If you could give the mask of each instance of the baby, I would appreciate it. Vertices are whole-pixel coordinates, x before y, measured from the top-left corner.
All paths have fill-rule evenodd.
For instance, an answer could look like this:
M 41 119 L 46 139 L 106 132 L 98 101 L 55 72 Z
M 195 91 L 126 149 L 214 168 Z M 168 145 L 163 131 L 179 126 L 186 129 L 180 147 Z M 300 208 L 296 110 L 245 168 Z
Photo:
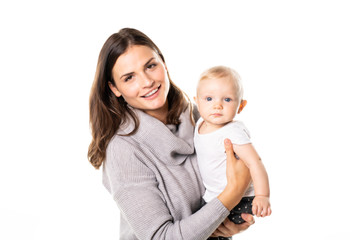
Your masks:
M 194 142 L 196 150 L 200 172 L 206 189 L 206 191 L 203 197 L 206 202 L 210 201 L 221 193 L 227 184 L 226 173 L 226 156 L 224 148 L 224 139 L 229 138 L 232 142 L 235 153 L 239 159 L 243 161 L 249 169 L 252 179 L 252 183 L 237 206 L 230 211 L 229 219 L 238 224 L 245 221 L 241 218 L 241 213 L 250 213 L 260 217 L 270 216 L 271 212 L 269 197 L 270 192 L 267 173 L 263 164 L 253 145 L 251 143 L 248 131 L 242 122 L 234 120 L 234 117 L 241 112 L 246 105 L 247 101 L 243 99 L 243 90 L 240 77 L 236 71 L 227 67 L 218 66 L 209 69 L 202 74 L 198 83 L 197 90 L 197 95 L 194 99 L 197 105 L 201 116 L 196 125 L 194 137 Z

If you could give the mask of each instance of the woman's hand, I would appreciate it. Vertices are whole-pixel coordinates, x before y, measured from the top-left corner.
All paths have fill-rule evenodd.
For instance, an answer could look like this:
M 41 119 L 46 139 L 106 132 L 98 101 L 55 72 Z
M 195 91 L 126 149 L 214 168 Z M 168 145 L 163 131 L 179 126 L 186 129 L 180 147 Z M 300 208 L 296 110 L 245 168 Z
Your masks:
M 215 231 L 211 236 L 212 237 L 220 237 L 218 236 L 226 237 L 230 237 L 245 230 L 250 226 L 256 222 L 251 214 L 242 213 L 241 216 L 246 222 L 245 222 L 241 224 L 236 224 L 231 221 L 227 218 Z
M 237 205 L 240 201 L 249 185 L 251 178 L 250 172 L 242 160 L 239 160 L 235 157 L 232 144 L 229 139 L 225 139 L 224 144 L 225 142 L 225 148 L 227 157 L 226 168 L 227 184 L 224 190 L 218 197 L 218 198 L 229 211 Z

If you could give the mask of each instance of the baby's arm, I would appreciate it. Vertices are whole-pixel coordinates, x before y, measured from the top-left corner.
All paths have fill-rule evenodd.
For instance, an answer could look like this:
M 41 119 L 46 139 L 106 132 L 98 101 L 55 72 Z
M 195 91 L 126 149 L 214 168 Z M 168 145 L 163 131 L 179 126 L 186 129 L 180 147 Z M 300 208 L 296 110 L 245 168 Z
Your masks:
M 253 206 L 252 210 L 254 214 L 259 217 L 263 217 L 271 215 L 271 209 L 269 199 L 270 192 L 269 185 L 268 176 L 264 166 L 260 158 L 252 144 L 238 145 L 234 144 L 234 150 L 237 155 L 240 159 L 244 161 L 244 162 L 250 170 L 251 176 L 253 181 L 255 192 L 255 197 L 253 201 Z

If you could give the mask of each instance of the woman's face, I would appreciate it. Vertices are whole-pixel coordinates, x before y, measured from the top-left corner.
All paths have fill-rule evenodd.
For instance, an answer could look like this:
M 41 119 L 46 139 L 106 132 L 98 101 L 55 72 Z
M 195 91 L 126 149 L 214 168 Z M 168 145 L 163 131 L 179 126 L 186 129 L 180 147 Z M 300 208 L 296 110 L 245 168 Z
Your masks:
M 167 101 L 167 97 L 170 85 L 165 64 L 157 53 L 147 46 L 137 45 L 133 45 L 128 48 L 126 52 L 119 56 L 112 70 L 112 74 L 115 84 L 115 86 L 109 82 L 109 86 L 114 94 L 118 97 L 122 96 L 128 104 L 135 108 L 142 110 L 148 114 L 162 120 L 166 115 L 168 110 Z

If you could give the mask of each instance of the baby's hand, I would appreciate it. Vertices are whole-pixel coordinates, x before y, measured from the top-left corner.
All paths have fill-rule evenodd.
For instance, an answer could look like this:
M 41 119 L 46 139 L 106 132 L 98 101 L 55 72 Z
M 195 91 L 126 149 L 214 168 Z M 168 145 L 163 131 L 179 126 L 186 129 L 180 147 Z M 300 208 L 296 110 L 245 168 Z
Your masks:
M 253 214 L 258 217 L 261 217 L 270 216 L 271 212 L 270 202 L 269 201 L 269 197 L 263 196 L 255 196 L 255 197 L 252 203 L 253 206 L 252 207 Z

